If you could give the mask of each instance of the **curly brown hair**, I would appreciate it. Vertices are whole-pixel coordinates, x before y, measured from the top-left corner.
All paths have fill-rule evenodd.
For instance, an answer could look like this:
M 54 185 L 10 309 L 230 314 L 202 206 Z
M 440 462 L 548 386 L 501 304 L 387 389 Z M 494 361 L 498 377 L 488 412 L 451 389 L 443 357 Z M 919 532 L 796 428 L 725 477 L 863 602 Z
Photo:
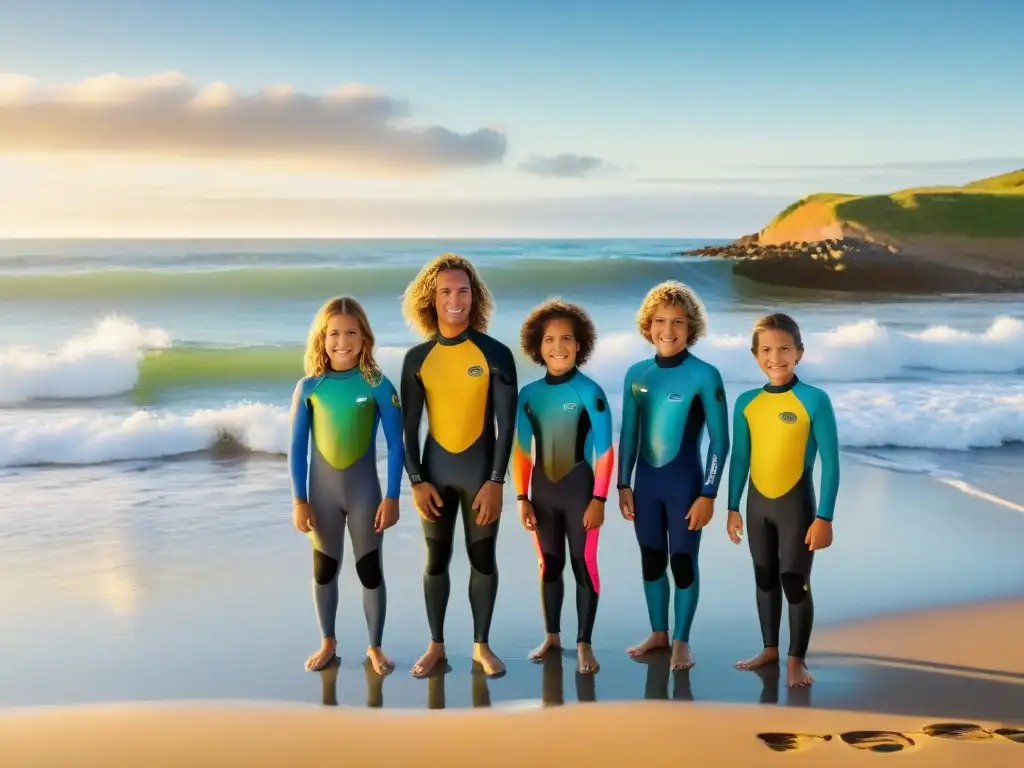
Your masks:
M 555 298 L 547 301 L 537 307 L 528 315 L 521 328 L 520 345 L 523 352 L 530 360 L 539 365 L 545 365 L 541 352 L 541 346 L 545 330 L 549 322 L 556 319 L 565 319 L 570 322 L 575 339 L 579 346 L 576 361 L 577 367 L 582 367 L 591 356 L 597 341 L 597 332 L 594 324 L 586 311 L 580 306 Z
M 445 253 L 428 262 L 408 286 L 403 295 L 403 315 L 410 328 L 424 338 L 429 338 L 438 332 L 438 320 L 436 306 L 437 277 L 440 272 L 447 270 L 461 270 L 467 274 L 472 294 L 469 327 L 478 332 L 486 332 L 494 310 L 494 298 L 472 263 L 467 259 L 452 253 Z
M 686 313 L 688 329 L 687 347 L 692 346 L 707 333 L 706 311 L 701 301 L 693 290 L 679 281 L 669 280 L 657 285 L 648 292 L 637 314 L 637 323 L 640 334 L 647 342 L 652 343 L 651 328 L 654 317 L 659 305 L 681 305 Z
M 372 331 L 367 314 L 359 302 L 351 296 L 340 296 L 328 300 L 318 311 L 310 326 L 304 358 L 304 370 L 307 376 L 320 376 L 330 369 L 330 360 L 326 350 L 325 337 L 328 323 L 333 316 L 344 315 L 355 319 L 359 327 L 362 343 L 358 364 L 363 378 L 372 385 L 380 383 L 382 372 L 374 356 L 375 337 Z

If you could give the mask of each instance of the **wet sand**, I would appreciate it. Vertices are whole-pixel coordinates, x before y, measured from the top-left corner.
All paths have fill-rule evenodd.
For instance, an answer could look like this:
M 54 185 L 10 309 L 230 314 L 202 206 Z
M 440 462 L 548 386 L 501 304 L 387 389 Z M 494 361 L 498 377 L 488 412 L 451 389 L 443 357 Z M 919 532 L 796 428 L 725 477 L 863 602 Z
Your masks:
M 934 701 L 934 716 L 893 714 L 899 707 L 900 686 L 891 686 L 885 699 L 875 692 L 876 712 L 856 711 L 856 701 L 841 710 L 680 702 L 595 703 L 548 707 L 558 701 L 442 712 L 271 704 L 258 702 L 151 703 L 8 709 L 0 717 L 0 737 L 5 763 L 25 768 L 72 765 L 82 768 L 126 766 L 267 766 L 316 764 L 332 757 L 350 766 L 416 763 L 423 766 L 495 766 L 568 764 L 676 766 L 682 758 L 697 765 L 775 765 L 810 754 L 839 766 L 871 764 L 897 753 L 902 764 L 944 766 L 975 764 L 993 768 L 1023 764 L 1024 709 L 1017 708 L 1018 723 L 974 715 L 993 694 L 962 695 L 966 681 L 998 683 L 1019 697 L 1024 687 L 1024 654 L 1018 641 L 1024 628 L 1024 599 L 1011 599 L 872 619 L 824 629 L 816 638 L 817 654 L 848 657 L 879 666 L 882 681 L 887 667 L 920 667 L 951 679 L 944 695 L 957 701 Z M 959 711 L 953 720 L 940 712 Z

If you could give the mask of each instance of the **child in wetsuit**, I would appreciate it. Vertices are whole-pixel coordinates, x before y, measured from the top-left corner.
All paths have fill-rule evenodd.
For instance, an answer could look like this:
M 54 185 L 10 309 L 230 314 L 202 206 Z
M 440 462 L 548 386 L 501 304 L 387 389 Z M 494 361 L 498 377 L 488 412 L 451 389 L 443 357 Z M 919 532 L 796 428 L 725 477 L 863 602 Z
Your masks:
M 521 523 L 534 537 L 539 560 L 542 605 L 546 634 L 544 642 L 529 655 L 533 661 L 541 662 L 549 650 L 560 652 L 560 620 L 564 593 L 563 572 L 566 561 L 566 540 L 576 585 L 578 668 L 582 674 L 594 674 L 600 669 L 590 644 L 600 590 L 597 558 L 598 540 L 613 464 L 611 413 L 603 389 L 578 369 L 588 361 L 596 341 L 596 328 L 583 308 L 555 299 L 542 304 L 529 315 L 521 329 L 521 348 L 528 358 L 547 369 L 544 377 L 526 384 L 519 393 L 513 466 Z
M 312 322 L 305 357 L 305 375 L 295 387 L 291 413 L 292 435 L 289 464 L 294 505 L 293 522 L 297 529 L 308 534 L 313 547 L 314 601 L 323 640 L 321 648 L 305 661 L 308 671 L 320 670 L 332 660 L 336 650 L 335 623 L 339 597 L 337 579 L 341 567 L 346 525 L 351 539 L 357 575 L 363 587 L 363 605 L 369 636 L 368 656 L 377 674 L 388 674 L 394 667 L 381 648 L 386 608 L 386 587 L 382 570 L 381 549 L 383 531 L 398 522 L 398 501 L 404 461 L 401 411 L 397 391 L 373 358 L 375 340 L 365 310 L 351 297 L 337 297 L 325 303 Z M 376 434 L 382 424 L 387 444 L 387 487 L 383 499 L 376 464 Z
M 756 657 L 738 662 L 736 668 L 753 669 L 777 662 L 783 594 L 789 605 L 790 639 L 786 682 L 793 687 L 809 686 L 813 681 L 804 660 L 809 643 L 814 615 L 810 576 L 814 552 L 828 547 L 832 541 L 832 521 L 839 483 L 837 426 L 830 398 L 823 390 L 799 380 L 794 371 L 805 351 L 799 327 L 791 317 L 781 313 L 764 316 L 754 326 L 751 351 L 769 383 L 741 394 L 735 403 L 732 453 L 730 458 L 727 531 L 732 542 L 739 544 L 744 525 L 738 506 L 749 475 L 745 526 L 754 567 L 758 613 L 764 648 Z M 821 457 L 822 494 L 816 502 L 812 471 L 817 455 Z
M 706 315 L 702 304 L 692 289 L 676 281 L 666 281 L 650 289 L 637 314 L 639 334 L 655 348 L 655 354 L 632 365 L 624 377 L 619 452 L 618 488 L 620 513 L 633 524 L 641 556 L 643 585 L 652 635 L 627 651 L 633 659 L 669 645 L 669 601 L 674 591 L 674 619 L 671 636 L 671 669 L 688 669 L 695 663 L 688 642 L 698 603 L 700 587 L 699 552 L 702 530 L 711 519 L 729 443 L 726 395 L 719 370 L 690 350 L 706 332 Z M 701 438 L 706 425 L 710 444 L 704 462 L 700 454 Z

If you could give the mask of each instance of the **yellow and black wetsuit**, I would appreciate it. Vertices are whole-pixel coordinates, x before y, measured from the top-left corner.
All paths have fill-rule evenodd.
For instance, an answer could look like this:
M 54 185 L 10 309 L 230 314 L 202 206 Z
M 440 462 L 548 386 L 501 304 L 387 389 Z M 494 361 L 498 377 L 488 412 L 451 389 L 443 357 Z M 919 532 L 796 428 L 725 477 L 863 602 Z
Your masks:
M 821 389 L 794 378 L 784 385 L 767 385 L 741 393 L 734 407 L 733 439 L 729 475 L 728 509 L 738 511 L 744 488 L 748 483 L 746 529 L 754 568 L 758 611 L 764 647 L 778 647 L 783 594 L 789 604 L 790 657 L 804 658 L 813 626 L 814 609 L 810 584 L 813 555 L 804 539 L 815 517 L 832 521 L 840 480 L 839 453 L 836 421 L 830 397 Z M 820 501 L 816 497 L 812 475 L 815 462 L 820 455 L 822 489 Z
M 421 521 L 428 552 L 423 587 L 432 640 L 443 643 L 443 627 L 450 589 L 449 572 L 458 507 L 462 505 L 464 533 L 471 570 L 469 588 L 476 643 L 487 642 L 497 592 L 498 578 L 495 551 L 498 521 L 485 526 L 478 525 L 472 505 L 476 495 L 486 481 L 504 482 L 513 446 L 518 386 L 513 355 L 507 346 L 486 334 L 469 329 L 454 338 L 439 335 L 410 349 L 404 359 L 400 388 L 404 411 L 405 466 L 412 485 L 429 481 L 443 497 L 440 519 Z M 428 434 L 421 454 L 419 434 L 424 405 L 428 416 Z

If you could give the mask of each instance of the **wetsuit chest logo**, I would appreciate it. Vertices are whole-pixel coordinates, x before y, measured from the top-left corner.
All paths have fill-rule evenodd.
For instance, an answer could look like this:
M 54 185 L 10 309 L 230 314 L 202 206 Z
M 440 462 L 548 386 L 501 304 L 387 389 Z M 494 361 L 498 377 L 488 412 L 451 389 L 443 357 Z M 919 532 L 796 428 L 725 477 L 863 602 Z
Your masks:
M 470 367 L 467 371 L 468 375 L 472 377 L 480 377 L 483 373 L 483 369 L 480 365 L 475 365 Z
M 681 394 L 675 393 L 671 393 L 667 396 L 667 400 L 671 402 L 680 402 L 683 398 Z
M 795 424 L 798 420 L 797 414 L 787 411 L 783 411 L 778 414 L 778 418 L 783 422 L 789 424 Z
M 577 408 L 577 403 L 568 402 L 563 404 L 563 409 L 566 411 L 575 411 Z
M 357 406 L 365 406 L 369 400 L 369 396 L 358 396 L 355 402 Z

